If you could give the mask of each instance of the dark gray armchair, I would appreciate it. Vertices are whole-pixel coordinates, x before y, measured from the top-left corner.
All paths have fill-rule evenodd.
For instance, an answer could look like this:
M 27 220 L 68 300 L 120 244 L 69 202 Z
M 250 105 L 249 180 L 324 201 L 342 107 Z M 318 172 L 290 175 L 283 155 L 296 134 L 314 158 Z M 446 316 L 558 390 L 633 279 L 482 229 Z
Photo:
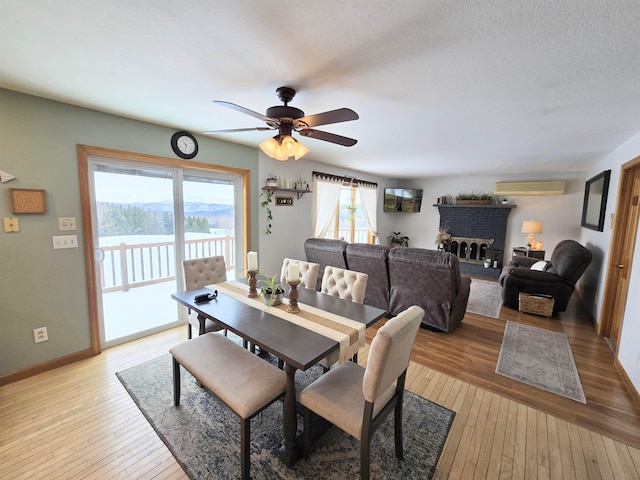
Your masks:
M 448 252 L 415 248 L 394 247 L 390 251 L 388 258 L 390 289 L 390 314 L 395 315 L 413 305 L 418 305 L 426 312 L 422 320 L 423 327 L 451 333 L 464 318 L 469 296 L 471 279 L 460 275 L 458 260 L 456 256 Z
M 515 256 L 503 269 L 499 281 L 503 288 L 503 305 L 515 309 L 519 309 L 519 294 L 522 293 L 551 295 L 554 299 L 554 313 L 565 311 L 576 284 L 592 260 L 592 255 L 589 250 L 574 240 L 562 240 L 555 248 L 549 261 L 543 271 L 531 270 L 531 266 L 540 260 L 522 256 Z

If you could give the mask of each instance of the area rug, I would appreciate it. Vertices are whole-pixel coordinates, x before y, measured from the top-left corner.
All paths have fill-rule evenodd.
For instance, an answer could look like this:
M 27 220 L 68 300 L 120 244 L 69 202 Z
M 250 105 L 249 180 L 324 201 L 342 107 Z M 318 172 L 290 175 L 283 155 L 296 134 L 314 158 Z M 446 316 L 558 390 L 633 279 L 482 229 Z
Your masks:
M 584 404 L 586 401 L 572 353 L 566 334 L 556 332 L 512 322 L 507 322 L 497 365 L 496 373 L 571 399 Z
M 196 384 L 192 376 L 183 369 L 181 407 L 173 407 L 171 355 L 166 355 L 118 373 L 118 377 L 145 416 L 191 479 L 213 479 L 240 478 L 239 419 L 214 397 Z M 309 460 L 301 460 L 290 470 L 277 457 L 282 438 L 282 403 L 276 402 L 251 421 L 251 475 L 253 479 L 359 479 L 359 442 L 335 428 L 331 428 L 318 442 Z M 371 478 L 431 479 L 454 417 L 455 413 L 407 391 L 403 414 L 404 460 L 400 461 L 394 455 L 393 414 L 388 417 L 373 436 L 371 452 Z M 297 372 L 296 383 L 307 384 L 322 373 L 318 366 L 304 372 Z M 298 426 L 302 430 L 302 417 L 299 415 Z
M 493 318 L 499 318 L 502 305 L 502 289 L 499 283 L 472 278 L 471 281 L 470 293 L 466 311 L 473 313 Z

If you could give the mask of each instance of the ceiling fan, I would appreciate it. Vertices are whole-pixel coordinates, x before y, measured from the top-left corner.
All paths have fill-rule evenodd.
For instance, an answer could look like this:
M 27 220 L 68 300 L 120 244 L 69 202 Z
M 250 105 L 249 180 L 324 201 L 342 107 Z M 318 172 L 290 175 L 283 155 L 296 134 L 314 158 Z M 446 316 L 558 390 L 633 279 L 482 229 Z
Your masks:
M 283 86 L 276 89 L 276 93 L 284 105 L 273 106 L 267 109 L 265 115 L 235 104 L 223 101 L 216 101 L 212 103 L 244 113 L 265 122 L 267 127 L 260 127 L 207 131 L 203 134 L 229 133 L 236 132 L 278 130 L 278 135 L 268 139 L 260 144 L 260 148 L 269 156 L 278 160 L 286 160 L 290 158 L 298 159 L 308 152 L 307 148 L 292 137 L 292 131 L 298 132 L 300 135 L 349 147 L 356 144 L 357 140 L 339 135 L 311 128 L 314 127 L 359 119 L 358 114 L 349 108 L 342 108 L 307 116 L 302 110 L 287 105 L 295 96 L 296 90 L 290 87 Z

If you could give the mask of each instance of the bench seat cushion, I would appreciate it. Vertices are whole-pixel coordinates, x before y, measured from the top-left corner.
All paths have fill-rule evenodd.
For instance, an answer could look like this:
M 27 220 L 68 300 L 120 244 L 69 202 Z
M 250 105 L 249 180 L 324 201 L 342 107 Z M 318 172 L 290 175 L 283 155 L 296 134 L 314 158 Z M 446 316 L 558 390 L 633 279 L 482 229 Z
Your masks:
M 281 370 L 243 348 L 224 336 L 214 333 L 209 333 L 184 342 L 172 348 L 170 352 L 176 361 L 188 371 L 204 386 L 219 398 L 241 418 L 248 418 L 279 396 L 285 392 L 286 374 Z

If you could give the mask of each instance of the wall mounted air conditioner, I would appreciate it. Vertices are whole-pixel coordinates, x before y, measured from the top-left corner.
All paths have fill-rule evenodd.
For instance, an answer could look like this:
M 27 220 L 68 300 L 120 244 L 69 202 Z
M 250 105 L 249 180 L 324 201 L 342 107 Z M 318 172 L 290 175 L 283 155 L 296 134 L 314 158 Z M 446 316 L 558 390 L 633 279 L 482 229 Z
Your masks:
M 565 191 L 565 181 L 528 181 L 526 182 L 497 182 L 495 185 L 495 196 L 542 196 L 563 195 Z

